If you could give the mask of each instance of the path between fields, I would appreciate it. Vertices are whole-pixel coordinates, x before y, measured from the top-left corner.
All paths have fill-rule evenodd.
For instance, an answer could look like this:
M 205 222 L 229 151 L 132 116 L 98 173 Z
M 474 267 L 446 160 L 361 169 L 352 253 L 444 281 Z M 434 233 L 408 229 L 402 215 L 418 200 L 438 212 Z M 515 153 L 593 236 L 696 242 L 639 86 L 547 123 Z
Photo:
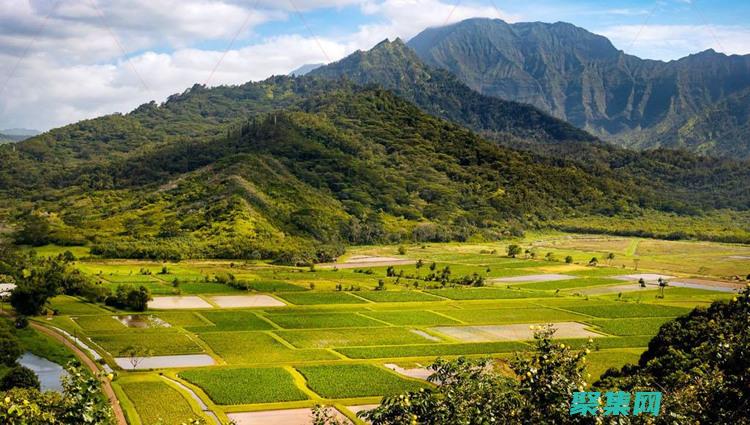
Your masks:
M 100 370 L 97 364 L 90 358 L 76 345 L 62 335 L 38 323 L 30 322 L 30 325 L 36 330 L 62 343 L 72 351 L 80 360 L 87 367 L 94 373 L 98 373 Z M 117 423 L 120 425 L 128 425 L 123 411 L 112 387 L 111 382 L 107 379 L 101 380 L 103 390 L 109 401 L 113 409 Z

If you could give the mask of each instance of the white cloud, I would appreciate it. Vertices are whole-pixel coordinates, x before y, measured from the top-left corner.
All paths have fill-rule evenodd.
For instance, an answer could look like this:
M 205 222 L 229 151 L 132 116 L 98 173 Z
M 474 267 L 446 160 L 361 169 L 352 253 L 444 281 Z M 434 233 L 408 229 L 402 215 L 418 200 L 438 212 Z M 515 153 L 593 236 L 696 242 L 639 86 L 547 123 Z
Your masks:
M 470 18 L 477 17 L 499 18 L 511 22 L 518 20 L 518 16 L 509 14 L 492 6 L 475 4 L 466 2 L 451 2 L 436 0 L 386 0 L 382 1 L 365 1 L 362 6 L 363 13 L 382 17 L 382 22 L 374 24 L 362 26 L 353 39 L 356 44 L 371 45 L 387 37 L 391 38 L 398 37 L 409 39 L 426 28 L 454 23 Z
M 624 50 L 628 53 L 644 58 L 666 60 L 678 59 L 687 55 L 712 48 L 717 51 L 727 54 L 750 54 L 750 27 L 730 26 L 686 25 L 624 25 L 602 29 L 595 32 L 609 38 L 617 47 Z

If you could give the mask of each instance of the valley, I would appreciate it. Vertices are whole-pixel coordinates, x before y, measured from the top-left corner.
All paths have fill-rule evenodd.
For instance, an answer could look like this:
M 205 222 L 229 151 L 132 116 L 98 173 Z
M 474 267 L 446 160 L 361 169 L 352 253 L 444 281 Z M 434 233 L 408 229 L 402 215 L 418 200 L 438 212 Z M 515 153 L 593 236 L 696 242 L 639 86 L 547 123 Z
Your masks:
M 308 417 L 313 404 L 333 405 L 341 416 L 359 424 L 355 412 L 377 403 L 381 396 L 432 385 L 424 381 L 423 369 L 437 357 L 490 357 L 502 360 L 530 349 L 528 326 L 554 322 L 560 329 L 560 342 L 574 346 L 593 338 L 595 348 L 589 357 L 590 383 L 607 369 L 635 361 L 662 323 L 695 307 L 734 295 L 715 288 L 667 287 L 661 299 L 655 276 L 663 275 L 675 283 L 699 278 L 707 285 L 716 280 L 732 291 L 746 284 L 730 277 L 747 273 L 747 246 L 701 242 L 675 242 L 646 239 L 546 232 L 503 243 L 405 244 L 401 255 L 395 246 L 365 246 L 352 249 L 335 263 L 313 267 L 291 267 L 246 260 L 193 260 L 167 263 L 133 260 L 97 259 L 82 251 L 74 266 L 106 287 L 128 284 L 148 286 L 154 298 L 148 311 L 137 315 L 68 296 L 53 297 L 49 307 L 54 314 L 33 319 L 40 324 L 75 335 L 98 353 L 117 373 L 112 383 L 131 424 L 151 424 L 161 418 L 176 425 L 192 417 L 252 424 L 264 418 Z M 483 287 L 443 284 L 428 277 L 447 268 L 452 279 L 481 275 Z M 509 243 L 517 243 L 529 252 L 512 259 L 505 254 Z M 237 289 L 221 281 L 231 274 L 248 289 Z M 39 251 L 50 255 L 65 252 L 65 247 L 47 247 Z M 641 289 L 636 277 L 646 277 L 649 286 Z M 598 266 L 588 265 L 597 256 Z M 632 260 L 639 258 L 638 271 Z

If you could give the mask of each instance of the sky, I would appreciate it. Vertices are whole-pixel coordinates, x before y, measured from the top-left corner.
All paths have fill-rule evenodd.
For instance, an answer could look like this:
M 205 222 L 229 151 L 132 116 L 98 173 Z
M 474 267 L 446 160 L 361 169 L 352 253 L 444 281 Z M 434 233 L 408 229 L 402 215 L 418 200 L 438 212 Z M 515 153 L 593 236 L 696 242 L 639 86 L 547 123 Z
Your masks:
M 509 22 L 540 21 L 547 22 L 566 21 L 608 37 L 618 49 L 643 58 L 671 60 L 711 48 L 727 54 L 750 54 L 750 0 L 480 0 L 472 1 L 450 0 L 0 0 L 0 128 L 28 128 L 44 130 L 111 113 L 129 111 L 151 99 L 162 103 L 169 95 L 181 92 L 196 83 L 208 85 L 239 84 L 289 72 L 304 64 L 333 62 L 359 49 L 366 50 L 386 38 L 409 39 L 427 27 L 444 25 L 473 17 L 499 18 Z

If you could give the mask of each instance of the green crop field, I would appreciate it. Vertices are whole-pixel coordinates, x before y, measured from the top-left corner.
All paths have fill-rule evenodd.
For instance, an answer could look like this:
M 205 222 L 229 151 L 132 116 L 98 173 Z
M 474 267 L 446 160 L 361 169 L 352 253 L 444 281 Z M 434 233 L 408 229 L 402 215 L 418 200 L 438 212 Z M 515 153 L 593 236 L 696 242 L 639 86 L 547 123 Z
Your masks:
M 455 300 L 497 299 L 529 298 L 550 296 L 549 294 L 538 291 L 515 290 L 499 288 L 461 288 L 457 289 L 440 289 L 427 291 L 431 294 Z
M 213 351 L 219 355 L 227 362 L 231 364 L 248 364 L 322 360 L 336 359 L 335 355 L 326 350 L 308 349 L 297 349 L 289 347 L 268 334 L 260 332 L 233 332 L 231 333 L 211 333 L 201 334 L 200 338 L 208 344 Z
M 665 262 L 658 249 L 688 250 L 688 258 L 704 254 L 691 244 L 647 243 L 634 237 L 597 240 L 557 239 L 555 234 L 534 236 L 538 258 L 548 250 L 560 258 L 571 254 L 574 263 L 525 258 L 506 258 L 504 243 L 454 243 L 407 247 L 406 259 L 424 261 L 418 271 L 414 263 L 394 266 L 396 273 L 404 272 L 402 279 L 387 275 L 387 267 L 329 269 L 279 266 L 265 263 L 221 261 L 184 261 L 167 264 L 169 274 L 159 274 L 163 264 L 144 261 L 91 259 L 75 263 L 77 268 L 111 286 L 133 280 L 166 294 L 199 295 L 210 302 L 212 294 L 271 294 L 289 304 L 282 307 L 217 308 L 161 310 L 149 314 L 166 322 L 168 327 L 128 328 L 113 317 L 132 313 L 66 296 L 57 296 L 49 302 L 56 315 L 35 320 L 76 334 L 102 354 L 109 365 L 117 370 L 115 381 L 129 407 L 142 424 L 158 423 L 159 415 L 168 415 L 165 424 L 201 416 L 189 393 L 163 379 L 160 374 L 185 382 L 223 420 L 229 412 L 309 407 L 317 403 L 372 404 L 379 397 L 429 385 L 385 369 L 385 363 L 424 368 L 438 357 L 491 357 L 501 361 L 533 348 L 533 341 L 515 340 L 461 341 L 431 329 L 438 326 L 534 324 L 577 321 L 601 336 L 559 339 L 575 349 L 590 345 L 589 368 L 591 383 L 606 369 L 636 361 L 663 323 L 714 300 L 730 298 L 733 294 L 667 286 L 662 299 L 659 289 L 585 296 L 579 289 L 628 284 L 611 276 L 636 273 L 632 265 L 617 260 L 640 250 Z M 149 355 L 209 354 L 216 364 L 192 369 L 180 365 L 136 372 L 120 370 L 112 361 L 131 347 L 147 347 Z M 492 283 L 494 277 L 552 274 L 576 276 L 569 280 L 523 283 Z M 351 255 L 394 257 L 393 246 L 352 247 Z M 433 262 L 438 272 L 448 267 L 456 281 L 443 284 L 425 279 Z M 213 277 L 229 273 L 249 285 L 246 291 L 215 282 Z M 486 287 L 470 287 L 455 283 L 465 276 L 484 276 Z M 616 252 L 611 268 L 604 259 L 606 252 Z M 592 255 L 601 258 L 599 267 L 587 266 Z M 666 270 L 640 268 L 637 273 L 660 273 Z M 669 264 L 679 263 L 673 252 Z M 139 274 L 140 270 L 151 270 L 152 275 Z M 731 252 L 730 246 L 715 249 Z M 382 290 L 375 290 L 382 279 Z
M 567 307 L 568 310 L 588 315 L 604 318 L 626 318 L 649 317 L 673 317 L 682 315 L 690 311 L 689 309 L 664 305 L 653 304 L 619 303 L 615 305 L 599 306 L 575 306 Z
M 207 311 L 199 313 L 204 317 L 214 324 L 214 326 L 207 326 L 189 327 L 188 329 L 195 332 L 212 332 L 235 331 L 262 330 L 272 329 L 272 325 L 260 318 L 254 313 L 247 311 L 221 311 L 219 312 Z
M 590 320 L 588 321 L 595 325 L 608 334 L 623 336 L 652 335 L 656 335 L 661 325 L 670 320 L 668 317 L 645 317 L 643 318 L 622 318 L 612 319 Z
M 121 322 L 111 316 L 80 316 L 73 319 L 80 327 L 86 331 L 96 332 L 99 331 L 123 331 L 127 329 Z
M 380 311 L 363 313 L 364 315 L 395 325 L 428 326 L 455 324 L 460 323 L 454 319 L 445 316 L 431 311 L 411 310 L 406 311 Z
M 302 293 L 289 293 L 279 294 L 280 297 L 293 304 L 302 305 L 331 304 L 351 304 L 366 303 L 366 301 L 344 292 L 304 292 Z
M 302 400 L 307 399 L 307 395 L 295 385 L 294 380 L 290 373 L 282 368 L 233 368 L 229 369 L 210 369 L 190 370 L 178 373 L 180 377 L 198 386 L 215 402 L 223 405 L 261 403 Z
M 405 328 L 355 328 L 351 329 L 336 329 L 318 330 L 280 331 L 276 333 L 295 346 L 301 348 L 318 348 L 342 346 L 391 345 L 424 343 L 429 341 L 425 338 Z
M 375 302 L 412 302 L 435 301 L 442 300 L 439 298 L 422 292 L 414 291 L 362 291 L 355 294 L 359 296 Z
M 347 398 L 398 394 L 403 391 L 413 391 L 425 386 L 415 381 L 402 378 L 391 372 L 372 365 L 338 365 L 334 366 L 309 366 L 296 368 L 306 378 L 308 386 L 317 393 L 326 398 Z
M 173 425 L 180 425 L 198 417 L 189 404 L 178 391 L 164 382 L 158 381 L 145 381 L 141 382 L 127 382 L 120 385 L 130 401 L 134 405 L 142 425 L 154 424 Z
M 418 357 L 447 356 L 502 353 L 518 351 L 523 351 L 529 348 L 529 345 L 519 342 L 491 342 L 487 343 L 467 343 L 445 344 L 411 345 L 335 348 L 337 351 L 353 359 L 391 358 Z
M 585 316 L 565 311 L 540 307 L 535 308 L 525 308 L 473 309 L 447 311 L 443 313 L 462 322 L 473 324 L 514 323 L 541 323 L 557 321 L 568 321 L 583 320 Z
M 110 333 L 92 336 L 91 340 L 113 356 L 123 355 L 128 347 L 132 346 L 147 347 L 150 351 L 152 355 L 167 355 L 190 354 L 203 352 L 203 349 L 198 345 L 188 336 L 184 334 L 172 332 L 155 333 L 133 332 L 120 334 L 114 333 Z
M 344 313 L 331 312 L 327 313 L 297 314 L 282 314 L 268 315 L 269 319 L 283 328 L 290 329 L 336 328 L 365 327 L 373 327 L 382 326 L 382 323 L 356 313 Z

